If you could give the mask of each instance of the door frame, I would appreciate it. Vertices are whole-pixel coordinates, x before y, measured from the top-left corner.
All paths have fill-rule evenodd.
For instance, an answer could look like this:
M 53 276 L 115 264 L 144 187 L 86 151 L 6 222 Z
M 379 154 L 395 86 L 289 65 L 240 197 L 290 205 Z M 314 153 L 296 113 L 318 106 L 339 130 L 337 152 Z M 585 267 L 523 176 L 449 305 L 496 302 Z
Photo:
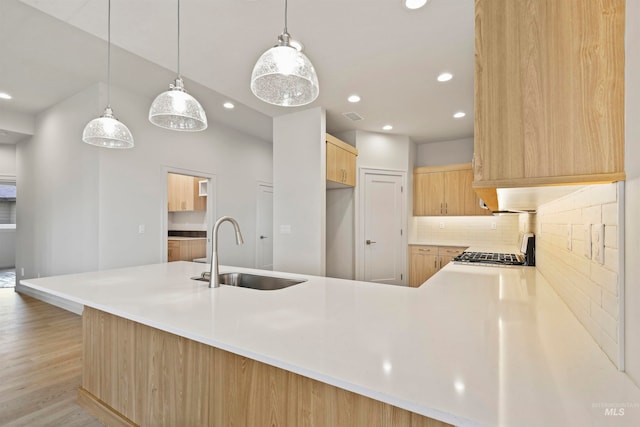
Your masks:
M 260 268 L 259 263 L 259 250 L 260 246 L 259 229 L 260 222 L 259 217 L 259 196 L 262 188 L 270 188 L 272 192 L 274 191 L 273 184 L 265 181 L 257 181 L 256 186 L 256 212 L 255 253 L 254 266 L 258 269 Z M 272 230 L 271 243 L 273 249 L 273 236 L 275 228 L 272 221 Z M 272 214 L 272 220 L 273 218 L 273 212 Z
M 407 171 L 391 169 L 358 168 L 358 189 L 355 193 L 355 207 L 354 205 L 356 223 L 355 230 L 355 280 L 364 280 L 365 276 L 364 249 L 364 235 L 365 213 L 361 204 L 364 199 L 366 180 L 366 175 L 369 174 L 395 176 L 400 176 L 402 184 L 401 201 L 401 214 L 402 220 L 401 225 L 402 229 L 401 250 L 402 278 L 401 283 L 406 286 L 408 282 L 407 265 L 408 231 L 407 233 Z
M 216 203 L 215 196 L 217 192 L 216 175 L 211 173 L 165 165 L 161 167 L 161 175 L 163 182 L 162 187 L 161 207 L 161 225 L 162 229 L 161 240 L 161 262 L 167 262 L 168 258 L 168 248 L 166 243 L 168 234 L 168 174 L 173 173 L 185 175 L 202 177 L 208 179 L 207 190 L 207 199 L 205 220 L 207 224 L 207 234 L 206 257 L 210 259 L 211 253 L 211 229 L 216 218 Z

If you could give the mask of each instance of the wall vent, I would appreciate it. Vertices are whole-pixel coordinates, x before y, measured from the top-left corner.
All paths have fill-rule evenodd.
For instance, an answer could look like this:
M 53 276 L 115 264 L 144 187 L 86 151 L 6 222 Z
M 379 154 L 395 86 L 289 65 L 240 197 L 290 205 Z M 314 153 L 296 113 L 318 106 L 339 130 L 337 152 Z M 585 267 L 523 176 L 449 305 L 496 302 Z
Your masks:
M 363 120 L 363 117 L 358 114 L 359 113 L 353 112 L 346 112 L 341 114 L 352 121 L 358 121 Z

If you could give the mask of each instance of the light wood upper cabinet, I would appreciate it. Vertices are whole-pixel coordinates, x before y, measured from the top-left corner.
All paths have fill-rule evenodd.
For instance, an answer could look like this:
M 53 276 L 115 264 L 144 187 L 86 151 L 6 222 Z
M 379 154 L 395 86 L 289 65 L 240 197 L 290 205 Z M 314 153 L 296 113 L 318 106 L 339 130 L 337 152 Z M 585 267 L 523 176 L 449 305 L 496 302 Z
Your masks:
M 168 173 L 168 212 L 185 211 L 202 211 L 206 210 L 206 196 L 199 196 L 199 182 L 205 178 L 189 176 L 178 174 Z
M 497 200 L 488 189 L 561 184 L 576 184 L 594 182 L 611 182 L 624 179 L 624 30 L 625 0 L 578 1 L 574 0 L 475 0 L 475 74 L 474 187 L 479 189 L 488 204 Z
M 356 148 L 348 144 L 329 134 L 326 134 L 326 173 L 327 187 L 331 188 L 354 187 L 356 183 L 356 158 L 358 153 Z
M 414 169 L 414 201 L 413 212 L 414 216 L 452 216 L 483 215 L 492 214 L 489 210 L 480 208 L 479 199 L 472 187 L 473 175 L 470 163 L 434 167 L 423 167 Z

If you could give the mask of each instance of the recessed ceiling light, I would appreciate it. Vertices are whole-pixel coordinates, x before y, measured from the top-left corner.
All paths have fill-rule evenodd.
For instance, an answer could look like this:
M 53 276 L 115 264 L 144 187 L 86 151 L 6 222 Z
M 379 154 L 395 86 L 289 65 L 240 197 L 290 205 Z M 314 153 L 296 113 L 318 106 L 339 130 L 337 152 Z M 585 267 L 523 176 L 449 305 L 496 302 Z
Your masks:
M 452 73 L 444 72 L 439 75 L 438 74 L 437 80 L 440 82 L 446 82 L 452 79 L 453 77 Z
M 425 6 L 428 1 L 429 0 L 403 0 L 403 3 L 406 8 L 412 10 L 418 9 L 424 6 Z
M 225 102 L 223 105 L 223 107 L 227 109 L 231 109 L 235 108 L 235 105 L 233 103 L 229 102 Z
M 7 93 L 3 92 L 0 92 L 0 99 L 3 99 L 8 100 L 12 99 L 12 96 Z
M 465 113 L 461 111 L 460 112 L 456 112 L 453 116 L 455 118 L 461 118 L 466 116 L 466 113 Z
M 353 94 L 348 97 L 348 101 L 352 103 L 356 103 L 360 101 L 361 99 L 359 95 Z
M 391 125 L 384 125 L 382 128 L 383 130 L 388 131 L 393 129 L 393 126 Z

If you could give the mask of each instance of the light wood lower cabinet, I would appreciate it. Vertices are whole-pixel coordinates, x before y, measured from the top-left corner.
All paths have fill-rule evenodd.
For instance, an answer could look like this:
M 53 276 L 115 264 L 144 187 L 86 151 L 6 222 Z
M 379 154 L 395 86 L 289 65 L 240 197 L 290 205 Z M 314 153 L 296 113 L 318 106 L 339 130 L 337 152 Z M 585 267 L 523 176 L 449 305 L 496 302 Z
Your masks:
M 466 249 L 466 247 L 436 246 L 416 245 L 411 245 L 409 251 L 410 266 L 409 283 L 410 287 L 418 287 L 421 285 L 438 271 Z
M 278 368 L 91 308 L 86 306 L 83 312 L 83 374 L 78 402 L 107 426 L 280 426 L 384 427 L 388 426 L 439 427 L 447 424 Z
M 168 240 L 168 254 L 167 258 L 168 262 L 179 261 L 193 261 L 194 259 L 206 257 L 206 238 L 200 239 L 178 240 Z

